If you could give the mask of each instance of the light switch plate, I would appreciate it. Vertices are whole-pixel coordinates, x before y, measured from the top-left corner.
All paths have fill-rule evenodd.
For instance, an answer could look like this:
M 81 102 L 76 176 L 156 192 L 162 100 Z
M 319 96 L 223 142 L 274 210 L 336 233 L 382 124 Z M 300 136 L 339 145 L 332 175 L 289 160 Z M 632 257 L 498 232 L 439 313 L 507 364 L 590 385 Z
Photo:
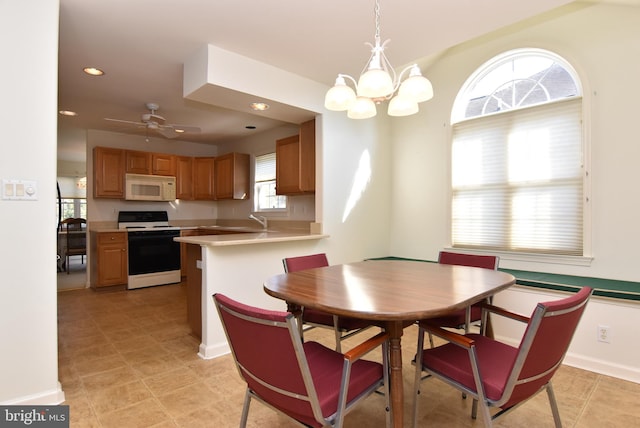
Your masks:
M 35 180 L 7 179 L 2 179 L 2 200 L 37 200 L 37 184 Z

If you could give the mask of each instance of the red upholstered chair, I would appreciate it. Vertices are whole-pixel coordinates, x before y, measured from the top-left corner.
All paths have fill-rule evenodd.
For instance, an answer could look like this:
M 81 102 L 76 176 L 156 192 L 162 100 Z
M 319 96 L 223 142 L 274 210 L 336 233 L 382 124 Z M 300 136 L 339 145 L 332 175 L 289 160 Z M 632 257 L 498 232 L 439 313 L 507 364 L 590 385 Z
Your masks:
M 442 264 L 476 267 L 497 270 L 499 262 L 499 257 L 495 256 L 458 253 L 440 251 L 438 262 Z M 481 320 L 481 309 L 478 303 L 467 308 L 448 315 L 428 320 L 432 323 L 442 327 L 453 328 L 464 328 L 466 334 L 469 332 L 470 325 Z
M 389 336 L 385 333 L 379 333 L 343 355 L 316 342 L 302 342 L 295 318 L 292 313 L 265 310 L 245 305 L 220 294 L 216 293 L 213 297 L 240 375 L 247 385 L 240 427 L 246 427 L 251 400 L 255 399 L 306 426 L 317 427 L 342 427 L 345 415 L 361 400 L 377 390 L 383 387 L 386 400 L 386 409 L 389 409 L 387 345 Z M 361 359 L 364 355 L 382 346 L 382 364 Z M 390 427 L 390 414 L 387 410 L 386 427 Z
M 487 304 L 483 306 L 483 318 L 488 311 L 528 324 L 518 347 L 510 346 L 479 334 L 461 335 L 441 328 L 427 321 L 420 323 L 414 392 L 414 425 L 416 427 L 422 370 L 440 379 L 474 398 L 472 417 L 476 418 L 478 401 L 485 426 L 491 428 L 493 420 L 510 411 L 543 390 L 547 391 L 556 427 L 561 427 L 560 416 L 553 392 L 551 380 L 563 360 L 592 291 L 590 287 L 584 287 L 576 293 L 566 298 L 554 301 L 539 303 L 530 317 L 521 316 Z M 423 350 L 424 334 L 425 330 L 448 341 L 445 345 Z M 501 409 L 491 417 L 490 406 Z
M 323 311 L 310 308 L 303 308 L 302 315 L 302 324 L 318 327 L 330 328 L 334 331 L 336 343 L 336 351 L 341 353 L 341 341 L 363 331 L 371 326 L 370 322 L 360 319 L 345 317 L 339 317 Z M 325 253 L 304 256 L 292 257 L 283 259 L 283 263 L 285 272 L 294 272 L 307 269 L 329 266 L 328 260 Z

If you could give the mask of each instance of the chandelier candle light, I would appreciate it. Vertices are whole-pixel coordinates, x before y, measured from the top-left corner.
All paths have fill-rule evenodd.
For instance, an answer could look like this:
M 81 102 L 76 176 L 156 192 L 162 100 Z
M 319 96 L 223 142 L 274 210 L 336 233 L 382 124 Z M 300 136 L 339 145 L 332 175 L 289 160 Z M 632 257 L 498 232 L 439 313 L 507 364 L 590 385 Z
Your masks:
M 386 100 L 390 100 L 387 113 L 391 116 L 406 116 L 414 114 L 419 111 L 418 103 L 426 101 L 433 97 L 433 90 L 431 82 L 421 74 L 420 70 L 416 64 L 406 67 L 398 76 L 384 53 L 385 46 L 390 40 L 380 43 L 380 11 L 379 0 L 375 1 L 375 45 L 365 43 L 371 47 L 371 56 L 360 77 L 358 82 L 351 76 L 344 74 L 338 74 L 335 84 L 325 95 L 325 106 L 328 110 L 337 111 L 347 111 L 347 116 L 352 119 L 366 119 L 376 115 L 376 105 Z M 356 88 L 356 92 L 347 84 L 345 79 L 351 80 Z M 408 73 L 408 77 L 402 82 L 403 76 Z

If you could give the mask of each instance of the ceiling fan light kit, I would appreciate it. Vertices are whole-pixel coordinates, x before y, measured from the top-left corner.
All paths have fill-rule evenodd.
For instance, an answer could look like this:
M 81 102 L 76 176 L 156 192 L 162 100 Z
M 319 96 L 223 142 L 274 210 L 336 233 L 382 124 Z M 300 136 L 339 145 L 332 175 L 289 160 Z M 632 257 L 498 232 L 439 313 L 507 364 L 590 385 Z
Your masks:
M 145 105 L 149 112 L 141 115 L 141 121 L 139 122 L 109 118 L 105 118 L 105 120 L 124 124 L 141 128 L 145 128 L 146 140 L 148 143 L 148 131 L 150 130 L 157 133 L 166 138 L 175 138 L 184 133 L 199 133 L 201 128 L 187 125 L 169 124 L 165 124 L 166 119 L 155 112 L 159 109 L 159 104 L 150 102 L 145 104 Z
M 345 74 L 339 74 L 334 85 L 325 95 L 325 108 L 334 111 L 347 111 L 347 117 L 354 119 L 365 119 L 375 116 L 377 112 L 376 105 L 383 101 L 390 100 L 387 113 L 391 116 L 406 116 L 414 114 L 419 111 L 418 103 L 426 101 L 433 97 L 433 90 L 431 82 L 421 74 L 419 67 L 415 64 L 405 68 L 397 75 L 383 51 L 389 40 L 381 44 L 380 31 L 380 11 L 379 0 L 375 0 L 375 44 L 366 43 L 372 48 L 369 60 L 357 82 L 353 77 Z M 356 91 L 347 84 L 347 80 L 351 81 Z M 402 79 L 408 72 L 408 77 L 403 82 Z

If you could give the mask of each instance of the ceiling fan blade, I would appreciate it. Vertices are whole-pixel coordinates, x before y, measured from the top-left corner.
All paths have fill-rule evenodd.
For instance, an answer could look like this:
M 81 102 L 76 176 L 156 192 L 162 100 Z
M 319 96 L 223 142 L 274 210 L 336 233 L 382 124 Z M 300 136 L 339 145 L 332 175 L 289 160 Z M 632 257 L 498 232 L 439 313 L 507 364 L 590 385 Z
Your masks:
M 133 125 L 140 127 L 143 127 L 147 125 L 141 122 L 138 122 L 123 120 L 107 118 L 105 118 L 103 119 L 109 121 L 113 122 L 124 123 L 124 124 Z
M 185 132 L 186 133 L 200 133 L 201 129 L 198 127 L 185 125 L 171 124 L 169 125 L 165 125 L 165 127 L 169 127 L 175 130 L 181 130 Z
M 157 132 L 166 138 L 170 138 L 170 139 L 178 137 L 180 134 L 176 132 L 173 128 L 164 126 L 163 127 L 159 127 L 152 129 Z

